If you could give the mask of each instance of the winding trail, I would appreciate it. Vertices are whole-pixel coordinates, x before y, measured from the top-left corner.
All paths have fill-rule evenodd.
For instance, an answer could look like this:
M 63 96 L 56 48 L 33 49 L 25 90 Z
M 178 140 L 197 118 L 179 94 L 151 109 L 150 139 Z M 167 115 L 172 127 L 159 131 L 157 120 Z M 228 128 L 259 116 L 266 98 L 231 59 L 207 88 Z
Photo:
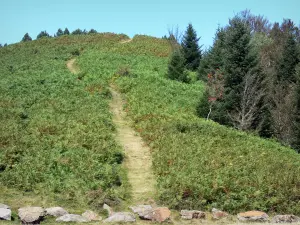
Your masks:
M 127 170 L 128 178 L 132 188 L 131 192 L 132 196 L 132 204 L 142 204 L 151 202 L 155 195 L 155 180 L 152 169 L 152 163 L 150 149 L 143 141 L 141 137 L 130 127 L 128 119 L 126 119 L 126 114 L 123 109 L 123 100 L 120 93 L 116 89 L 114 85 L 110 85 L 110 91 L 112 95 L 112 99 L 110 103 L 110 109 L 113 114 L 113 122 L 116 126 L 117 130 L 116 139 L 123 148 L 125 153 L 125 157 L 124 164 Z M 76 59 L 70 59 L 66 64 L 71 73 L 76 74 L 79 72 L 79 68 L 75 64 Z M 133 39 L 129 39 L 126 43 Z
M 67 64 L 67 67 L 71 73 L 76 74 L 80 71 L 79 70 L 75 64 L 76 59 L 74 58 L 69 60 L 68 59 L 66 66 Z
M 112 94 L 112 100 L 110 104 L 110 108 L 113 114 L 113 121 L 117 128 L 117 133 L 116 138 L 118 142 L 122 145 L 125 152 L 125 167 L 127 168 L 129 181 L 132 187 L 132 203 L 137 204 L 141 204 L 146 203 L 154 197 L 155 193 L 155 180 L 152 169 L 152 163 L 150 149 L 143 141 L 141 137 L 135 133 L 135 132 L 129 125 L 129 123 L 126 119 L 126 114 L 123 109 L 123 101 L 121 96 L 119 92 L 117 92 L 115 87 L 111 84 L 110 90 Z

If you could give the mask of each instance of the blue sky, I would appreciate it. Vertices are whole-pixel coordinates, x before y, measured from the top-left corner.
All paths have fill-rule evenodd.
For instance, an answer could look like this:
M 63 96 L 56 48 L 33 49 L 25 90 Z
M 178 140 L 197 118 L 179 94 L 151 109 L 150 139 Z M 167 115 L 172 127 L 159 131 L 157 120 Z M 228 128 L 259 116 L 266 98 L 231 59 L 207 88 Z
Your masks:
M 19 42 L 27 31 L 34 40 L 40 31 L 44 30 L 53 35 L 58 29 L 67 27 L 71 32 L 77 28 L 86 29 L 94 28 L 99 32 L 107 32 L 124 33 L 132 37 L 135 34 L 145 34 L 160 37 L 167 33 L 168 29 L 177 26 L 184 31 L 188 23 L 192 23 L 198 34 L 201 38 L 200 43 L 207 47 L 212 44 L 214 35 L 218 25 L 226 25 L 229 19 L 237 13 L 247 8 L 255 15 L 263 15 L 268 18 L 271 22 L 280 21 L 284 18 L 290 18 L 298 25 L 300 22 L 300 0 L 208 0 L 204 1 L 200 0 L 152 0 L 148 1 L 136 0 L 30 0 L 0 0 L 0 25 L 1 29 L 0 38 L 0 43 L 12 43 Z

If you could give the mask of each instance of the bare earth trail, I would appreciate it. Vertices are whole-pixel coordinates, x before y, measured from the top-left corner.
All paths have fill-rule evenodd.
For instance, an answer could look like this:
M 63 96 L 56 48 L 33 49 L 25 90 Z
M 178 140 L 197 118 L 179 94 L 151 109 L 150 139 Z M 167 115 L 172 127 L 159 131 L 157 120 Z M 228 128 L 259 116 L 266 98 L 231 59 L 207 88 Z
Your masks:
M 71 73 L 76 74 L 77 74 L 79 70 L 78 69 L 76 65 L 75 67 L 75 63 L 76 59 L 75 58 L 73 59 L 68 60 L 66 66 L 67 64 L 67 67 Z
M 116 140 L 122 145 L 125 152 L 125 167 L 127 168 L 129 181 L 132 187 L 132 204 L 142 204 L 147 202 L 154 197 L 155 193 L 155 180 L 152 169 L 152 163 L 150 150 L 148 146 L 144 143 L 141 137 L 137 135 L 135 131 L 130 127 L 129 122 L 126 118 L 126 114 L 123 110 L 123 101 L 121 96 L 112 85 L 110 89 L 112 96 L 112 100 L 110 104 L 110 108 L 113 115 L 113 121 L 116 126 L 117 130 Z
M 129 181 L 132 187 L 132 204 L 136 204 L 149 203 L 149 200 L 153 198 L 155 194 L 155 180 L 152 169 L 152 163 L 150 150 L 143 141 L 141 137 L 137 135 L 135 131 L 130 127 L 129 122 L 126 118 L 126 114 L 123 110 L 123 100 L 120 94 L 116 90 L 112 84 L 110 90 L 112 95 L 112 99 L 110 103 L 110 109 L 113 114 L 113 122 L 116 126 L 117 130 L 116 139 L 121 146 L 122 146 L 125 153 L 125 157 L 124 164 L 127 170 L 128 176 Z M 75 64 L 76 59 L 72 59 L 67 62 L 67 67 L 71 73 L 76 74 L 79 72 L 79 68 Z M 121 43 L 128 43 L 133 39 L 129 39 Z

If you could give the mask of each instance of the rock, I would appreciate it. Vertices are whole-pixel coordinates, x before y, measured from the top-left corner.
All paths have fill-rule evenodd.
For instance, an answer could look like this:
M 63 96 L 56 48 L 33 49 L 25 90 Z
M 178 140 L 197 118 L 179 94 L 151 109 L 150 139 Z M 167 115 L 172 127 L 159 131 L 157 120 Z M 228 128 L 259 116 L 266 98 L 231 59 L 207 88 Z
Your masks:
M 136 220 L 134 214 L 127 212 L 115 212 L 117 213 L 113 213 L 113 215 L 112 215 L 108 218 L 103 221 L 103 222 L 107 223 L 108 222 L 135 222 Z
M 20 219 L 23 224 L 39 224 L 41 220 L 42 220 L 45 215 L 45 211 L 43 208 L 39 207 L 25 207 L 23 208 L 19 208 L 18 211 L 18 215 Z
M 0 208 L 0 220 L 9 220 L 10 222 L 11 218 L 11 210 L 7 208 Z
M 101 221 L 102 219 L 103 218 L 94 212 L 89 210 L 88 210 L 86 211 L 81 215 L 84 217 L 92 221 Z
M 9 209 L 10 209 L 10 207 L 4 204 L 0 203 L 0 208 Z
M 61 207 L 50 207 L 52 208 L 48 208 L 44 209 L 46 210 L 46 215 L 57 217 L 63 216 L 64 215 L 69 213 L 66 210 Z
M 272 222 L 275 223 L 289 223 L 300 222 L 300 217 L 298 217 L 294 215 L 277 215 L 273 217 Z
M 152 213 L 153 209 L 151 205 L 136 205 L 138 206 L 129 207 L 133 212 L 138 214 L 141 219 L 148 220 L 152 220 Z
M 87 218 L 80 215 L 72 214 L 66 214 L 56 219 L 56 222 L 82 222 L 82 223 L 86 222 L 90 222 L 91 221 Z
M 171 211 L 166 207 L 159 207 L 145 212 L 145 214 L 140 216 L 141 219 L 145 219 L 150 220 L 157 222 L 163 222 L 169 219 L 171 214 Z
M 145 213 L 145 212 L 153 209 L 151 205 L 139 205 L 135 206 L 129 207 L 134 213 L 141 214 Z
M 194 210 L 181 210 L 180 215 L 181 213 L 181 218 L 184 219 L 189 219 L 187 220 L 196 219 L 205 219 L 206 217 L 206 216 L 205 212 Z
M 228 213 L 222 211 L 214 208 L 212 210 L 212 218 L 218 220 L 224 218 L 228 216 Z
M 113 215 L 113 211 L 111 207 L 106 204 L 104 204 L 103 207 L 103 209 L 107 210 L 109 216 Z
M 262 222 L 267 221 L 269 217 L 268 216 L 266 213 L 259 211 L 246 211 L 248 212 L 239 213 L 237 217 L 238 217 L 238 220 L 243 221 L 258 221 Z

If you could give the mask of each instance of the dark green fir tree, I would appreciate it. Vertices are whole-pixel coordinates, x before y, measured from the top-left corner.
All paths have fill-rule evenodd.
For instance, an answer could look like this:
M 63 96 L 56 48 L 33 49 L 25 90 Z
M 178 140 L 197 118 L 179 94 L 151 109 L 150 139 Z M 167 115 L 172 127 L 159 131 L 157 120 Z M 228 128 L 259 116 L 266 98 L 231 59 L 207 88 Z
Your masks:
M 62 33 L 65 35 L 69 35 L 70 33 L 68 29 L 69 28 L 65 28 L 64 32 Z
M 168 65 L 168 71 L 167 75 L 169 79 L 176 80 L 182 82 L 188 83 L 189 81 L 189 79 L 185 70 L 185 59 L 182 53 L 181 49 L 175 49 L 172 54 Z
M 201 39 L 197 37 L 197 34 L 192 25 L 193 24 L 189 24 L 185 33 L 181 44 L 183 53 L 185 60 L 185 65 L 188 70 L 196 71 L 198 69 L 200 61 L 202 56 L 201 52 L 201 48 L 199 46 L 198 41 Z
M 37 35 L 37 39 L 45 38 L 52 37 L 46 32 L 48 31 L 42 31 Z
M 57 38 L 58 37 L 64 35 L 64 31 L 63 33 L 62 29 L 61 30 L 60 27 L 56 33 Z
M 22 42 L 32 41 L 32 39 L 27 32 L 22 39 Z

